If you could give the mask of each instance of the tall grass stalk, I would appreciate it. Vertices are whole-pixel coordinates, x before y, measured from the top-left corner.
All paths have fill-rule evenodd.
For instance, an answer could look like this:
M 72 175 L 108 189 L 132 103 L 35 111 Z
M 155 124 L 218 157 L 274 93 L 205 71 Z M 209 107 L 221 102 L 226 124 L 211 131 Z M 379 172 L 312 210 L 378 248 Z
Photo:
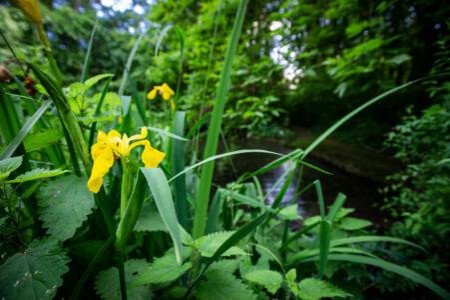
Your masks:
M 218 142 L 223 114 L 227 98 L 226 95 L 229 89 L 232 66 L 238 43 L 243 23 L 248 0 L 241 0 L 240 2 L 226 54 L 223 68 L 221 74 L 211 120 L 208 133 L 204 154 L 205 159 L 215 155 L 217 151 Z M 207 211 L 209 200 L 212 180 L 215 163 L 213 161 L 204 165 L 202 169 L 195 211 L 193 233 L 194 238 L 199 238 L 204 234 L 207 216 Z

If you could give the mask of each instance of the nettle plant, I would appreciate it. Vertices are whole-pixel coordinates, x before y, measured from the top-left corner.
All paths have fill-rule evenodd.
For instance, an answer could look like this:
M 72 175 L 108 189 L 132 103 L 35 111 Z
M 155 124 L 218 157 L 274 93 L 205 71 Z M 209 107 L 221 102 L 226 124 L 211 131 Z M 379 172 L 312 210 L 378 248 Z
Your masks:
M 298 180 L 297 196 L 313 187 L 316 191 L 321 215 L 303 220 L 299 214 L 297 204 L 284 201 L 285 195 L 298 170 L 309 167 L 319 172 L 330 173 L 306 162 L 306 158 L 326 137 L 359 112 L 396 91 L 414 83 L 407 83 L 370 100 L 337 122 L 305 149 L 298 149 L 285 155 L 258 149 L 249 149 L 217 154 L 218 141 L 229 87 L 232 62 L 238 43 L 247 4 L 246 0 L 240 2 L 224 63 L 209 124 L 202 160 L 196 161 L 193 154 L 191 165 L 185 165 L 196 144 L 188 142 L 199 138 L 198 122 L 189 127 L 185 119 L 186 113 L 177 109 L 181 100 L 179 83 L 174 91 L 165 83 L 149 91 L 138 92 L 129 73 L 140 38 L 131 52 L 116 95 L 108 91 L 111 75 L 101 75 L 85 80 L 89 62 L 89 50 L 80 81 L 63 90 L 62 78 L 43 29 L 37 1 L 16 1 L 37 29 L 50 63 L 50 74 L 31 63 L 26 64 L 40 84 L 38 96 L 30 97 L 17 80 L 17 88 L 1 82 L 1 134 L 5 144 L 0 157 L 1 214 L 0 223 L 1 236 L 0 295 L 1 299 L 37 299 L 90 297 L 93 290 L 103 299 L 187 298 L 192 299 L 255 299 L 259 298 L 300 299 L 340 298 L 351 297 L 352 291 L 339 287 L 343 279 L 334 277 L 342 262 L 375 266 L 395 273 L 423 285 L 444 298 L 450 298 L 448 292 L 416 272 L 383 259 L 385 243 L 396 243 L 425 250 L 410 242 L 392 237 L 368 235 L 363 229 L 371 225 L 368 221 L 350 217 L 351 209 L 343 207 L 346 197 L 340 193 L 331 205 L 326 205 L 320 182 L 314 181 L 304 185 Z M 261 153 L 278 156 L 273 162 L 251 173 L 244 174 L 235 182 L 212 190 L 215 160 L 244 153 Z M 284 164 L 289 166 L 269 192 L 279 190 L 273 202 L 268 204 L 257 177 Z M 162 97 L 166 113 L 157 115 L 145 98 Z M 90 89 L 102 79 L 108 79 L 100 94 L 91 94 Z M 180 40 L 180 76 L 183 56 L 183 35 L 179 28 L 173 27 Z M 379 247 L 358 246 L 383 242 Z M 95 31 L 94 26 L 89 48 L 93 45 Z M 132 92 L 131 97 L 124 94 L 127 86 Z M 292 222 L 301 223 L 301 228 L 291 226 Z

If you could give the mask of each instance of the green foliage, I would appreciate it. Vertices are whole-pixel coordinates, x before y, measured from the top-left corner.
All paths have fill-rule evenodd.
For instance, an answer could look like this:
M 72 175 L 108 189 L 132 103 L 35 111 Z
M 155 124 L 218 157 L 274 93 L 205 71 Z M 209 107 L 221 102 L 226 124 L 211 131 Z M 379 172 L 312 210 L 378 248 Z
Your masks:
M 69 271 L 68 265 L 69 259 L 65 252 L 59 245 L 57 240 L 50 238 L 33 241 L 23 253 L 18 253 L 7 259 L 0 267 L 0 293 L 4 299 L 52 299 L 56 294 L 57 290 L 63 283 L 62 276 Z
M 10 175 L 10 173 L 17 169 L 21 166 L 23 160 L 22 156 L 18 156 L 20 157 L 14 157 L 3 159 L 0 162 L 0 180 L 2 180 L 6 178 Z
M 208 257 L 212 257 L 216 251 L 229 237 L 235 233 L 231 231 L 232 232 L 217 232 L 210 234 L 204 236 L 196 240 L 191 245 L 200 252 L 202 256 Z M 232 246 L 232 247 L 225 251 L 221 256 L 245 255 L 246 253 L 240 248 L 236 246 Z
M 58 169 L 52 170 L 37 168 L 25 173 L 18 176 L 12 180 L 9 180 L 5 182 L 8 183 L 21 183 L 34 180 L 48 178 L 58 176 L 68 172 L 67 170 L 62 170 Z
M 72 238 L 76 231 L 84 222 L 95 206 L 93 195 L 86 189 L 86 179 L 81 177 L 72 176 L 65 176 L 50 182 L 44 187 L 40 191 L 38 204 L 40 208 L 39 212 L 40 218 L 44 223 L 44 227 L 47 228 L 47 232 L 52 236 L 62 241 Z
M 189 270 L 192 266 L 192 264 L 188 262 L 181 264 L 180 265 L 177 261 L 173 250 L 169 250 L 161 258 L 156 258 L 152 264 L 144 269 L 133 279 L 132 284 L 134 286 L 159 283 L 169 282 L 173 281 L 177 279 Z
M 134 286 L 130 284 L 133 280 L 148 268 L 148 263 L 142 259 L 134 259 L 125 262 L 125 278 L 127 285 L 127 294 L 130 299 L 152 299 L 153 294 L 152 291 L 148 285 Z M 101 271 L 98 275 L 95 282 L 95 289 L 102 299 L 108 300 L 111 299 L 122 299 L 121 294 L 119 280 L 119 272 L 117 268 L 113 267 L 106 270 Z
M 333 285 L 325 281 L 314 278 L 307 278 L 301 280 L 298 284 L 298 290 L 295 294 L 301 299 L 306 300 L 316 300 L 324 298 L 344 298 L 351 297 L 352 295 Z
M 205 274 L 205 279 L 201 281 L 195 291 L 195 295 L 200 299 L 236 300 L 241 299 L 256 299 L 256 296 L 242 281 L 231 274 L 225 271 L 220 268 L 212 268 Z
M 64 137 L 63 133 L 60 129 L 56 129 L 52 128 L 53 129 L 48 129 L 39 131 L 29 135 L 25 138 L 23 142 L 26 150 L 28 152 L 36 151 L 47 147 L 59 141 Z
M 244 273 L 243 278 L 248 281 L 262 286 L 268 290 L 271 294 L 275 294 L 280 288 L 282 284 L 283 279 L 280 273 L 274 271 L 268 270 L 255 270 Z

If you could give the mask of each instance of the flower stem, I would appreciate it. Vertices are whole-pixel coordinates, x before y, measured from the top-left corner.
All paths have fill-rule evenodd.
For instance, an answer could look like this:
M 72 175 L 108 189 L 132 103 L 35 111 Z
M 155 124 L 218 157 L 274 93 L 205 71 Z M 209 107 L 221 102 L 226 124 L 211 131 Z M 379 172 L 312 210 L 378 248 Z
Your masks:
M 120 210 L 120 214 L 121 220 L 125 215 L 125 214 L 128 202 L 129 195 L 130 179 L 130 169 L 125 157 L 121 160 L 123 169 L 122 178 L 121 193 Z

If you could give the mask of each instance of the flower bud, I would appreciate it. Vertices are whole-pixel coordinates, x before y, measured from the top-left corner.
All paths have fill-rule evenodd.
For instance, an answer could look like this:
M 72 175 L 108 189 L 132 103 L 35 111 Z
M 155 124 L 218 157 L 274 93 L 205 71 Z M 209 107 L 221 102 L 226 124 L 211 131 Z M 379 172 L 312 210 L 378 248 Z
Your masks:
M 38 0 L 13 0 L 13 2 L 16 6 L 20 8 L 27 18 L 33 23 L 37 25 L 42 24 L 43 22 L 38 2 Z

